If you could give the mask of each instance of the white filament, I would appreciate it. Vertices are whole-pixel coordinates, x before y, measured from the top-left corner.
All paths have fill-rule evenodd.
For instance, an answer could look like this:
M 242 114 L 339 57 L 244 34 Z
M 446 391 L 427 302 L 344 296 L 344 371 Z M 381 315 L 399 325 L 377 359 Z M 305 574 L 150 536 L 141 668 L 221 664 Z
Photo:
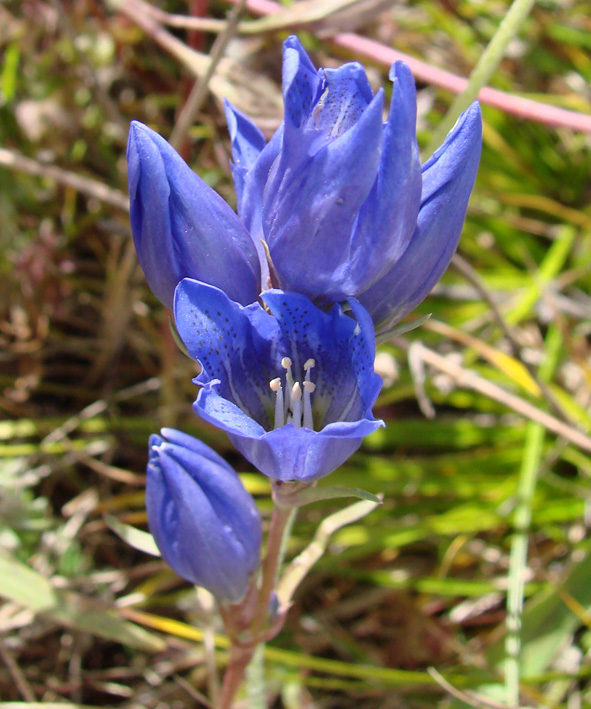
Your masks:
M 316 385 L 307 379 L 303 383 L 304 394 L 303 395 L 303 426 L 313 431 L 313 415 L 311 401 L 311 394 L 316 390 Z
M 280 378 L 278 377 L 270 381 L 270 387 L 272 391 L 276 392 L 276 396 L 274 418 L 274 428 L 276 429 L 282 427 L 285 422 L 284 401 L 283 390 Z

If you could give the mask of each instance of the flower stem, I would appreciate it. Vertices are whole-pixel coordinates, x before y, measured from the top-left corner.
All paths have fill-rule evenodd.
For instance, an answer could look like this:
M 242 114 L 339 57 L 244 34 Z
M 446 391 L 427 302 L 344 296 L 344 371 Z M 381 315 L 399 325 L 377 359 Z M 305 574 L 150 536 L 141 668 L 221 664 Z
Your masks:
M 234 643 L 230 647 L 230 656 L 227 668 L 225 674 L 218 709 L 231 709 L 235 695 L 242 684 L 245 675 L 246 669 L 256 649 L 256 645 L 250 645 L 246 646 Z
M 233 638 L 228 665 L 225 673 L 219 705 L 219 709 L 230 709 L 235 695 L 247 675 L 249 700 L 253 709 L 262 709 L 265 699 L 263 652 L 265 636 L 265 624 L 270 603 L 271 595 L 276 586 L 279 569 L 281 565 L 286 544 L 296 512 L 296 508 L 275 504 L 267 539 L 267 550 L 262 566 L 261 582 L 252 619 L 245 630 L 251 635 L 248 644 L 240 642 Z M 256 664 L 252 672 L 246 673 L 252 659 Z M 252 700 L 256 697 L 256 705 Z
M 267 549 L 262 568 L 262 580 L 253 621 L 250 628 L 255 638 L 259 636 L 263 628 L 268 609 L 271 596 L 277 581 L 277 577 L 285 544 L 284 539 L 284 532 L 288 527 L 294 512 L 293 508 L 275 505 L 273 511 L 267 542 Z

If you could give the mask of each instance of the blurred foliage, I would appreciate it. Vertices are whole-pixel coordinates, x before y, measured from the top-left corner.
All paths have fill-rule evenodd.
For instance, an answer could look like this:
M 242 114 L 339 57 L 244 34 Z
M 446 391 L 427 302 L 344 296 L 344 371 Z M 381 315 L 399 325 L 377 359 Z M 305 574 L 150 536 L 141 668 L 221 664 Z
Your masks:
M 386 502 L 368 518 L 336 533 L 328 554 L 302 585 L 284 631 L 266 651 L 270 691 L 277 707 L 467 707 L 426 670 L 433 666 L 474 706 L 486 706 L 481 695 L 504 701 L 506 594 L 523 577 L 526 601 L 522 619 L 521 694 L 523 706 L 591 707 L 590 463 L 588 453 L 529 422 L 511 409 L 435 370 L 409 368 L 405 348 L 419 341 L 495 385 L 588 432 L 591 397 L 591 136 L 529 122 L 485 106 L 484 154 L 459 251 L 482 281 L 479 289 L 453 266 L 415 316 L 434 313 L 427 325 L 383 346 L 382 367 L 390 379 L 376 410 L 388 423 L 329 482 L 384 493 Z M 191 686 L 207 693 L 204 634 L 220 632 L 207 601 L 154 558 L 127 545 L 110 530 L 106 512 L 123 524 L 145 527 L 143 488 L 148 435 L 166 423 L 200 436 L 245 472 L 244 480 L 268 514 L 267 483 L 238 457 L 224 436 L 192 415 L 194 365 L 175 350 L 164 311 L 147 289 L 135 260 L 125 211 L 53 178 L 0 168 L 0 460 L 0 707 L 19 701 L 136 708 L 193 706 Z M 5 0 L 0 7 L 0 147 L 125 192 L 125 136 L 129 119 L 142 120 L 168 137 L 194 80 L 185 68 L 128 18 L 100 0 Z M 591 21 L 587 0 L 540 1 L 493 78 L 494 87 L 582 112 L 591 113 Z M 346 28 L 466 77 L 507 11 L 505 0 L 402 0 L 392 3 L 366 3 L 348 16 Z M 269 133 L 278 122 L 280 47 L 286 30 L 234 37 L 226 53 L 242 72 L 221 71 L 181 151 L 190 164 L 232 204 L 234 198 L 228 164 L 229 144 L 218 94 L 225 91 Z M 344 28 L 329 16 L 300 34 L 320 66 L 355 58 L 330 43 L 331 30 Z M 423 147 L 452 99 L 450 93 L 419 83 L 419 137 Z M 307 507 L 298 518 L 289 553 L 302 549 L 335 501 Z M 530 542 L 527 562 L 509 577 L 511 544 L 516 538 Z M 208 53 L 214 36 L 174 30 L 173 35 Z M 199 2 L 160 0 L 159 8 L 185 14 Z M 512 330 L 510 343 L 483 295 L 483 288 Z M 374 85 L 387 84 L 386 68 L 369 68 Z M 228 6 L 216 1 L 207 8 L 208 16 L 223 18 Z M 224 662 L 224 641 L 218 636 L 218 660 Z M 517 509 L 532 523 L 521 528 Z

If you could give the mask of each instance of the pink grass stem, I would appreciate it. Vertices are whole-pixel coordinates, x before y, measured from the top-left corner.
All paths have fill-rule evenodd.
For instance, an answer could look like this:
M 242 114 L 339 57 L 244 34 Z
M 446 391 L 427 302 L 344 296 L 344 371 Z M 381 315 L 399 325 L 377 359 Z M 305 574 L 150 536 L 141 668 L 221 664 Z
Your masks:
M 415 77 L 420 81 L 437 86 L 457 94 L 462 92 L 467 87 L 468 79 L 439 68 L 368 38 L 352 33 L 339 33 L 330 38 L 333 43 L 354 53 L 358 57 L 363 57 L 388 67 L 398 59 L 407 63 Z M 477 96 L 481 102 L 498 108 L 507 113 L 528 120 L 556 127 L 563 127 L 582 132 L 591 133 L 591 116 L 578 112 L 557 107 L 488 87 L 483 87 Z M 254 14 L 267 16 L 282 11 L 282 6 L 270 0 L 247 0 L 247 9 Z M 239 0 L 228 0 L 233 5 Z

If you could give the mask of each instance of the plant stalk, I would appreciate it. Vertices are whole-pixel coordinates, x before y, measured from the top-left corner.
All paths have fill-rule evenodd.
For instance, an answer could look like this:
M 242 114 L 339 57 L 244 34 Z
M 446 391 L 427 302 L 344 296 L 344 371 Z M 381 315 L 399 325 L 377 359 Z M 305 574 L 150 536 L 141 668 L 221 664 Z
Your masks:
M 218 709 L 231 709 L 234 698 L 244 680 L 246 669 L 256 649 L 256 644 L 245 646 L 233 642 L 230 649 L 230 655 L 228 665 L 224 677 L 223 684 Z
M 246 674 L 249 686 L 249 697 L 259 697 L 258 703 L 262 707 L 260 698 L 265 696 L 262 648 L 265 638 L 265 624 L 272 594 L 276 586 L 279 569 L 281 565 L 287 539 L 295 513 L 295 508 L 275 504 L 267 539 L 267 549 L 262 566 L 261 581 L 252 618 L 245 630 L 249 637 L 249 641 L 245 643 L 232 638 L 229 661 L 224 678 L 219 705 L 220 709 L 231 709 L 233 700 L 244 680 Z M 255 670 L 247 675 L 247 669 L 254 656 L 259 665 Z

